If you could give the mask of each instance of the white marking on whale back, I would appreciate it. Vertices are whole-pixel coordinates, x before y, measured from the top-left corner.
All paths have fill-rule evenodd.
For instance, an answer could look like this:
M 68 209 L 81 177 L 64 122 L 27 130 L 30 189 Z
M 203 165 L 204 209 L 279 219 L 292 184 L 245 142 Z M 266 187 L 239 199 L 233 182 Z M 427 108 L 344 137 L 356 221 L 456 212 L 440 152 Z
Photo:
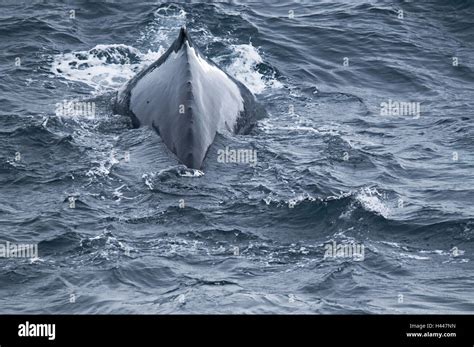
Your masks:
M 191 79 L 193 86 L 193 94 L 196 104 L 200 112 L 206 112 L 211 104 L 218 114 L 217 121 L 217 131 L 222 132 L 233 129 L 240 113 L 244 108 L 244 103 L 239 88 L 234 81 L 229 78 L 227 74 L 215 66 L 210 64 L 198 54 L 194 48 L 189 46 L 188 42 L 186 42 L 186 48 L 191 69 Z

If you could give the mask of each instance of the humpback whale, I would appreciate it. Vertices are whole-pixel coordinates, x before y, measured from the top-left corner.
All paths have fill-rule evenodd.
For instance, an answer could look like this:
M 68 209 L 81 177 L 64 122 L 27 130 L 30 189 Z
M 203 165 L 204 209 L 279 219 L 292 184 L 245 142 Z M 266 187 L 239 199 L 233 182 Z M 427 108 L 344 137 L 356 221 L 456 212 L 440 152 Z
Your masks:
M 205 57 L 191 39 L 186 28 L 182 27 L 177 38 L 166 52 L 156 61 L 133 77 L 117 94 L 113 107 L 114 113 L 131 116 L 133 127 L 150 126 L 158 133 L 169 150 L 175 154 L 180 162 L 193 169 L 200 169 L 208 151 L 217 133 L 229 132 L 233 134 L 248 134 L 258 120 L 266 115 L 266 111 L 256 100 L 253 94 L 241 83 L 218 67 L 215 63 Z

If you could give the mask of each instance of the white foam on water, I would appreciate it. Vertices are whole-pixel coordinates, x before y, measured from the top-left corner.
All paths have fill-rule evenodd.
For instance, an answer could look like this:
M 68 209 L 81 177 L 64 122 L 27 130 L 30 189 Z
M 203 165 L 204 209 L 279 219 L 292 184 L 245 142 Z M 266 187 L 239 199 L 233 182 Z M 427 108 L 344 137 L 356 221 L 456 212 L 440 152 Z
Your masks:
M 183 172 L 181 172 L 178 174 L 182 177 L 200 177 L 204 176 L 204 172 L 200 170 L 196 169 L 188 169 Z
M 128 186 L 125 184 L 122 185 L 114 189 L 113 193 L 112 193 L 114 198 L 117 199 L 114 201 L 119 202 L 120 202 L 124 199 L 127 200 L 131 200 L 135 199 L 132 197 L 128 197 L 124 196 L 124 194 L 122 190 L 124 188 L 127 190 L 129 190 Z
M 304 194 L 297 195 L 287 201 L 287 205 L 291 208 L 295 207 L 295 206 L 307 201 L 312 202 L 317 201 L 318 199 L 313 197 L 307 193 L 302 193 Z
M 164 53 L 164 48 L 160 48 L 157 52 L 150 51 L 143 53 L 133 47 L 121 44 L 111 44 L 107 45 L 98 45 L 87 51 L 81 51 L 59 54 L 54 56 L 51 68 L 52 73 L 61 78 L 71 81 L 84 83 L 93 89 L 93 94 L 99 94 L 104 92 L 117 90 L 138 72 L 159 58 Z
M 402 247 L 399 243 L 386 241 L 380 241 L 380 243 L 396 248 L 402 248 Z
M 94 236 L 81 238 L 79 246 L 90 251 L 90 257 L 93 259 L 103 259 L 110 260 L 113 255 L 115 257 L 124 254 L 130 254 L 131 251 L 135 252 L 136 250 L 128 245 L 124 242 L 117 239 L 117 237 L 107 230 L 104 230 L 100 235 Z
M 98 161 L 93 162 L 98 165 L 88 170 L 86 174 L 87 177 L 95 178 L 100 177 L 105 177 L 109 175 L 113 166 L 121 162 L 115 157 L 116 152 L 113 150 L 109 153 L 108 157 L 102 159 Z
M 265 76 L 257 70 L 257 65 L 263 62 L 263 59 L 257 48 L 251 44 L 230 45 L 232 52 L 232 61 L 230 65 L 226 67 L 226 71 L 232 76 L 244 84 L 252 93 L 257 94 L 264 92 L 268 88 L 280 88 L 284 85 L 273 76 L 269 79 L 265 79 Z
M 376 188 L 372 187 L 366 187 L 362 189 L 356 196 L 356 198 L 362 205 L 366 210 L 374 212 L 386 218 L 390 215 L 390 209 L 385 205 L 381 199 L 382 194 L 378 192 Z
M 35 258 L 30 258 L 30 264 L 41 263 L 39 262 L 44 262 L 46 261 L 42 258 L 38 257 L 33 257 Z
M 297 125 L 281 126 L 279 121 L 271 117 L 266 118 L 258 122 L 258 127 L 267 133 L 274 132 L 284 132 L 286 136 L 290 132 L 295 132 L 299 134 L 313 134 L 333 136 L 337 136 L 341 133 L 336 129 L 329 129 L 325 126 L 319 127 L 304 125 L 298 125 L 299 124 L 304 124 L 295 113 L 295 122 Z
M 153 173 L 149 174 L 145 173 L 142 176 L 143 181 L 144 179 L 144 183 L 148 188 L 149 190 L 153 190 L 154 189 L 152 181 L 155 175 Z
M 186 25 L 186 18 L 187 14 L 185 10 L 175 4 L 171 4 L 158 8 L 153 14 L 153 19 L 141 33 L 137 41 L 150 47 L 169 46 L 176 37 L 176 29 Z
M 428 260 L 432 259 L 430 257 L 415 255 L 416 254 L 401 253 L 398 255 L 402 258 L 412 259 L 419 260 Z

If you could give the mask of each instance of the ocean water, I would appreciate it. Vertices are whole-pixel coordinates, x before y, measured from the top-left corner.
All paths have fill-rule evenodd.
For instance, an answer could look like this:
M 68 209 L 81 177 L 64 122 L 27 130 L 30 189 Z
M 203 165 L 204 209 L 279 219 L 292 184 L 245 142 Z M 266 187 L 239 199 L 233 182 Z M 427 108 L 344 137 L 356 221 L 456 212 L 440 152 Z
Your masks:
M 132 2 L 1 2 L 0 21 L 0 244 L 37 244 L 38 254 L 32 258 L 0 257 L 0 313 L 474 313 L 474 123 L 474 3 L 468 1 L 386 2 L 366 1 L 190 2 L 184 3 Z M 249 135 L 218 135 L 200 172 L 180 165 L 156 134 L 148 128 L 133 129 L 128 118 L 113 114 L 109 106 L 114 94 L 133 75 L 159 57 L 175 39 L 181 26 L 185 24 L 198 47 L 227 72 L 245 84 L 270 113 Z M 218 152 L 226 148 L 253 150 L 257 163 L 220 162 Z M 86 105 L 85 112 L 67 112 L 70 104 Z

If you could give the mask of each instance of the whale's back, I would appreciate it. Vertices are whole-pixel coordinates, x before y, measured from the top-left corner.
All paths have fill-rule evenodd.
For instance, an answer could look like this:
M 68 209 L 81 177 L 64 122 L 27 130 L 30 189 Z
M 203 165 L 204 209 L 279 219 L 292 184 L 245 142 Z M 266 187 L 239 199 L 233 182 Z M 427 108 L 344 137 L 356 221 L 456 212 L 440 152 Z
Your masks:
M 119 93 L 114 107 L 116 113 L 131 115 L 135 126 L 147 125 L 154 128 L 159 134 L 168 148 L 175 153 L 180 161 L 190 168 L 200 168 L 209 148 L 218 132 L 247 133 L 259 118 L 265 115 L 263 108 L 256 102 L 254 97 L 244 85 L 227 74 L 211 61 L 205 58 L 188 36 L 186 29 L 182 28 L 178 37 L 168 51 L 153 64 L 133 78 Z

